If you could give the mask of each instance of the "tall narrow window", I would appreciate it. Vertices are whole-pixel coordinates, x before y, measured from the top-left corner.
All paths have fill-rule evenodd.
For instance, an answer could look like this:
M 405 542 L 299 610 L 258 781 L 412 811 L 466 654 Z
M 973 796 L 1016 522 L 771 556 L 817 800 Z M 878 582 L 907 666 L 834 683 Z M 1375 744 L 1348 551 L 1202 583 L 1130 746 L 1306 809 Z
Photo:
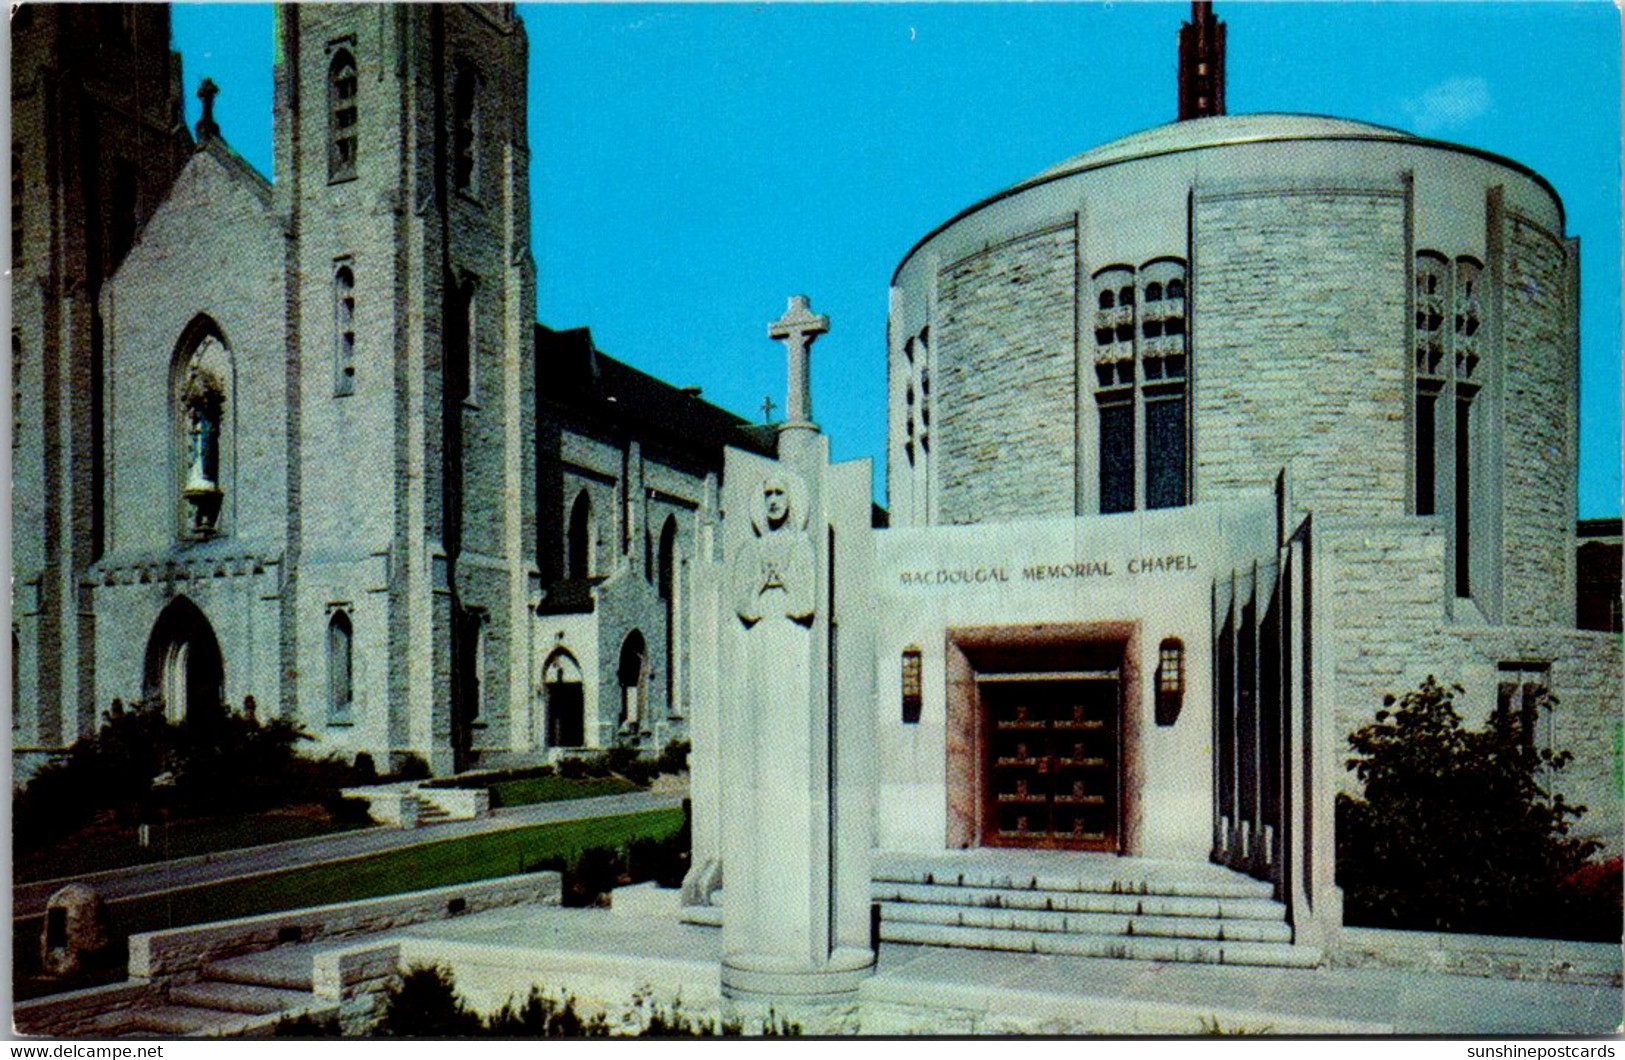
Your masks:
M 1543 661 L 1518 660 L 1500 663 L 1497 705 L 1498 721 L 1510 727 L 1526 750 L 1534 751 L 1552 744 L 1548 733 L 1541 730 L 1550 724 L 1549 693 L 1550 663 Z
M 1134 510 L 1135 430 L 1133 397 L 1131 392 L 1124 398 L 1115 398 L 1109 401 L 1103 395 L 1098 409 L 1100 446 L 1099 453 L 1100 511 L 1104 514 Z
M 1414 312 L 1414 374 L 1415 382 L 1414 425 L 1414 509 L 1417 515 L 1435 515 L 1439 507 L 1438 489 L 1440 436 L 1439 396 L 1447 385 L 1451 367 L 1445 356 L 1447 333 L 1445 328 L 1448 280 L 1448 264 L 1443 256 L 1430 251 L 1417 254 L 1415 265 Z
M 646 643 L 640 631 L 633 629 L 623 641 L 617 667 L 617 678 L 621 691 L 621 722 L 623 727 L 633 733 L 639 732 L 644 723 L 644 708 L 646 669 Z
M 119 159 L 114 162 L 112 197 L 113 210 L 112 223 L 112 249 L 114 262 L 120 261 L 132 246 L 137 220 L 137 188 L 134 168 L 127 160 Z
M 662 526 L 657 561 L 657 591 L 663 605 L 665 630 L 664 653 L 664 670 L 669 711 L 674 710 L 677 700 L 676 648 L 679 635 L 678 566 L 678 529 L 675 517 L 669 515 Z
M 1455 590 L 1457 597 L 1471 596 L 1471 471 L 1472 397 L 1458 386 L 1456 415 L 1455 446 Z
M 1184 262 L 1164 257 L 1147 263 L 1141 270 L 1144 303 L 1140 360 L 1145 423 L 1144 503 L 1148 510 L 1180 506 L 1188 503 L 1188 415 L 1186 369 L 1188 361 L 1185 339 Z
M 329 724 L 347 725 L 352 723 L 353 690 L 353 632 L 351 622 L 345 610 L 336 610 L 330 620 L 328 632 Z
M 341 49 L 334 54 L 329 70 L 329 181 L 347 180 L 356 176 L 358 145 L 358 79 L 355 61 L 349 52 Z
M 572 579 L 585 579 L 592 575 L 592 519 L 591 502 L 588 494 L 584 489 L 573 503 L 570 515 L 567 545 L 567 576 Z
M 334 289 L 335 316 L 334 331 L 334 393 L 341 396 L 353 393 L 355 370 L 355 286 L 353 272 L 349 266 L 341 266 L 335 274 Z
M 478 184 L 477 156 L 479 135 L 478 120 L 478 76 L 468 63 L 460 63 L 457 69 L 454 86 L 454 171 L 455 187 L 460 191 L 477 192 Z

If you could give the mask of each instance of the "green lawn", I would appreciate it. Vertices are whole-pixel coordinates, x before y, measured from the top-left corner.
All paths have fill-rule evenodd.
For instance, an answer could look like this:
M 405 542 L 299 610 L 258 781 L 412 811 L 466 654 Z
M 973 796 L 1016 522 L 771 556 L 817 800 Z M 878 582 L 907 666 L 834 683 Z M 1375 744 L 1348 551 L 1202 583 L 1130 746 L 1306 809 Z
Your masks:
M 644 790 L 621 777 L 570 779 L 554 775 L 499 781 L 489 785 L 493 808 L 514 806 L 625 793 Z
M 178 821 L 152 825 L 152 845 L 145 848 L 138 846 L 136 826 L 100 826 L 82 831 L 61 844 L 18 857 L 14 869 L 14 880 L 19 883 L 62 878 L 123 867 L 346 831 L 363 826 L 335 823 L 324 813 L 301 815 L 271 813 L 229 818 Z
M 347 861 L 289 869 L 265 875 L 113 902 L 109 908 L 110 923 L 116 936 L 413 891 L 515 874 L 548 857 L 569 858 L 586 847 L 622 845 L 640 837 L 666 838 L 681 829 L 684 814 L 678 808 L 596 819 L 536 825 L 502 832 L 445 840 Z M 18 999 L 104 982 L 123 980 L 122 966 L 115 966 L 72 985 L 37 978 L 39 916 L 14 920 L 14 992 Z
M 352 860 L 285 870 L 246 880 L 233 881 L 116 902 L 112 910 L 118 931 L 128 934 L 425 889 L 514 874 L 548 857 L 569 857 L 586 847 L 623 844 L 637 838 L 669 836 L 681 827 L 683 816 L 679 808 L 597 819 L 554 823 L 441 841 Z

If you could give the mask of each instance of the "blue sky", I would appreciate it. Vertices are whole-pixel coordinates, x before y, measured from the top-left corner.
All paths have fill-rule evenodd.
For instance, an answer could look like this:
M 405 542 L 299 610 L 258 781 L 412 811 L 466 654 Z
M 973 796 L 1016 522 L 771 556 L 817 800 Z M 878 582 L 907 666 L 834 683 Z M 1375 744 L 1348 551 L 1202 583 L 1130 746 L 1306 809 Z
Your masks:
M 784 356 L 764 335 L 790 294 L 805 292 L 833 324 L 813 354 L 814 410 L 840 459 L 871 455 L 883 490 L 885 320 L 889 275 L 915 240 L 965 206 L 1088 147 L 1174 118 L 1176 34 L 1188 4 L 769 4 L 521 4 L 531 46 L 529 123 L 539 320 L 556 327 L 590 326 L 601 349 L 679 385 L 701 385 L 710 400 L 756 418 L 765 395 L 783 403 Z M 1229 29 L 1229 110 L 1327 113 L 1390 125 L 1500 153 L 1541 171 L 1565 199 L 1569 232 L 1582 238 L 1581 516 L 1620 513 L 1620 20 L 1610 3 L 1217 3 Z M 183 52 L 190 121 L 197 118 L 196 84 L 207 75 L 222 86 L 217 115 L 228 141 L 270 175 L 272 14 L 266 5 L 176 5 L 175 46 Z

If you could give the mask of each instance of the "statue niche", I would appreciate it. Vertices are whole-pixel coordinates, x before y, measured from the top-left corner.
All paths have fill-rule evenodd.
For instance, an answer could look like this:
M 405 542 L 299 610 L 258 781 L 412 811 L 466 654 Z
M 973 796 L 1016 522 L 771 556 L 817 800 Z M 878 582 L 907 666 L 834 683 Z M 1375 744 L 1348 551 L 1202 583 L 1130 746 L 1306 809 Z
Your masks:
M 812 539 L 806 528 L 809 515 L 806 485 L 799 477 L 783 471 L 768 474 L 751 497 L 752 537 L 745 541 L 733 565 L 735 610 L 745 628 L 750 629 L 760 621 L 781 615 L 798 624 L 810 627 L 816 608 L 816 558 Z
M 181 492 L 187 506 L 189 531 L 196 536 L 212 535 L 217 530 L 223 495 L 220 485 L 220 436 L 226 388 L 215 374 L 195 360 L 189 367 L 181 392 L 181 402 L 187 436 L 187 469 Z

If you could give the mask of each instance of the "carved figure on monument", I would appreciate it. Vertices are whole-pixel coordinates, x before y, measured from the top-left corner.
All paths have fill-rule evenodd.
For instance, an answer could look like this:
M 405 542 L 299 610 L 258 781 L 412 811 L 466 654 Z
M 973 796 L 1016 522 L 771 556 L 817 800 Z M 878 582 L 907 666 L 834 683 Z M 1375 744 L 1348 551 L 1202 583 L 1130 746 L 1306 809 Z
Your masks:
M 766 617 L 781 615 L 799 624 L 810 625 L 815 612 L 815 555 L 813 543 L 807 531 L 808 507 L 806 486 L 798 476 L 782 471 L 768 474 L 752 498 L 751 522 L 754 536 L 745 542 L 734 564 L 736 612 L 747 630 Z

